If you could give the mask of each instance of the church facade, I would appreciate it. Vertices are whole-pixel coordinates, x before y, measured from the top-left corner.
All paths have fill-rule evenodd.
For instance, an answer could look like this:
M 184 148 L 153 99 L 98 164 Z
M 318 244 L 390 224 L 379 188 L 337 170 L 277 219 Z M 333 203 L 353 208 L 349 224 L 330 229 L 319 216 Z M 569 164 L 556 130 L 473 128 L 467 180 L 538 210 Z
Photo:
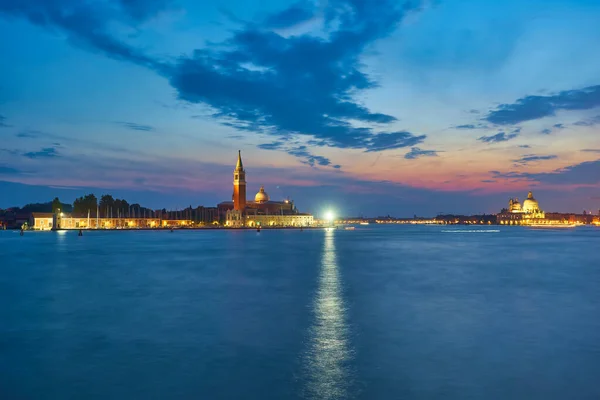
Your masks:
M 232 201 L 223 202 L 218 204 L 219 214 L 223 216 L 225 225 L 231 227 L 252 227 L 261 226 L 284 227 L 305 227 L 313 225 L 314 219 L 312 215 L 304 213 L 300 213 L 295 206 L 293 201 L 287 199 L 280 201 L 272 201 L 262 186 L 255 196 L 253 201 L 246 198 L 246 172 L 244 168 L 241 156 L 241 151 L 238 151 L 238 158 L 233 174 L 233 188 Z

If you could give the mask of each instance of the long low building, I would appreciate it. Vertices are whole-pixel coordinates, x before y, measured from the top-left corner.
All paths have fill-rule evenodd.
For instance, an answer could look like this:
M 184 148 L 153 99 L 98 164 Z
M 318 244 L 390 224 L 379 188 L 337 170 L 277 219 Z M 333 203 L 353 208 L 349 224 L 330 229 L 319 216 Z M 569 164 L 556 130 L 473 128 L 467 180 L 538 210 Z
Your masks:
M 27 227 L 31 229 L 38 230 L 67 229 L 131 229 L 142 228 L 146 229 L 157 228 L 182 227 L 194 226 L 194 222 L 190 220 L 178 219 L 142 218 L 104 218 L 73 216 L 68 214 L 36 213 L 32 213 L 27 222 Z

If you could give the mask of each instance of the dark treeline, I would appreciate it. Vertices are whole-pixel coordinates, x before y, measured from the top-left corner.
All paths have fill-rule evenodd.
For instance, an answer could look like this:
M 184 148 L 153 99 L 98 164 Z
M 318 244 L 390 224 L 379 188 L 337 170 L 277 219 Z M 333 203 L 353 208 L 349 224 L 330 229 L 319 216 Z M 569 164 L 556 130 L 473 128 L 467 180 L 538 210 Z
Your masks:
M 92 217 L 100 216 L 99 217 L 117 218 L 128 217 L 149 217 L 154 216 L 155 211 L 149 208 L 144 207 L 137 203 L 131 204 L 126 199 L 115 199 L 112 195 L 106 194 L 101 196 L 99 200 L 92 193 L 75 200 L 73 204 L 73 214 L 88 215 Z
M 6 210 L 0 210 L 0 213 L 5 214 L 5 213 L 24 214 L 35 212 L 42 213 L 54 213 L 58 212 L 69 213 L 80 216 L 87 216 L 89 212 L 90 217 L 110 217 L 115 218 L 124 217 L 128 218 L 137 217 L 151 217 L 156 216 L 156 212 L 150 208 L 144 207 L 137 203 L 131 204 L 126 199 L 115 199 L 112 195 L 108 194 L 102 195 L 99 200 L 94 194 L 89 194 L 75 199 L 72 205 L 61 202 L 59 198 L 54 198 L 54 201 L 43 203 L 34 203 L 28 204 L 22 207 L 12 207 Z M 160 213 L 167 213 L 163 209 Z
M 43 213 L 50 213 L 55 212 L 59 209 L 63 212 L 69 213 L 73 211 L 73 205 L 61 203 L 59 199 L 55 198 L 53 201 L 44 203 L 33 203 L 27 204 L 22 207 L 13 207 L 7 210 L 0 210 L 5 212 L 9 211 L 13 213 L 22 214 L 30 213 L 34 212 Z

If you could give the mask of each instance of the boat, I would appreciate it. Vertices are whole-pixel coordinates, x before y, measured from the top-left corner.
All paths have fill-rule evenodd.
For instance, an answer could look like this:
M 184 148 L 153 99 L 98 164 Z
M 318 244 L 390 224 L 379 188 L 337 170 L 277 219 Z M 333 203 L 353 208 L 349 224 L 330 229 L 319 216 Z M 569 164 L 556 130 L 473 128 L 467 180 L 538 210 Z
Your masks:
M 365 222 L 367 221 L 363 222 L 360 222 L 360 225 L 369 225 L 369 222 Z
M 355 230 L 355 227 L 353 226 L 349 226 L 344 228 L 346 229 L 344 230 Z

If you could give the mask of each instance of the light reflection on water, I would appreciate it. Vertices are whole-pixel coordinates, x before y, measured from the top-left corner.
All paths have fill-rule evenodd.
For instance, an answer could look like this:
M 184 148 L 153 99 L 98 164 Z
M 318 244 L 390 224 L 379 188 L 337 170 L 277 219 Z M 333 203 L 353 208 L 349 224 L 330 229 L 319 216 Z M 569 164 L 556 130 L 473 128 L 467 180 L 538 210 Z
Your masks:
M 314 322 L 310 330 L 310 334 L 305 361 L 306 379 L 306 393 L 307 398 L 330 399 L 344 399 L 349 398 L 349 384 L 352 380 L 350 375 L 349 364 L 352 353 L 348 341 L 349 331 L 346 319 L 346 310 L 343 297 L 335 244 L 335 232 L 330 230 L 325 232 L 325 237 L 322 255 L 319 282 L 314 304 Z

